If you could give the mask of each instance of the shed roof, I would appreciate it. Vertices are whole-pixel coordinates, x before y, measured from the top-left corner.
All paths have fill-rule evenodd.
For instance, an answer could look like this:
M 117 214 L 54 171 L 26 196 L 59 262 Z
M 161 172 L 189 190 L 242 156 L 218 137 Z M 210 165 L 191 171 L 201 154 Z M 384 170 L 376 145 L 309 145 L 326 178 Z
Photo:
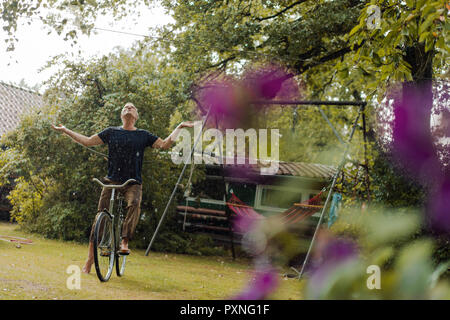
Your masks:
M 315 163 L 294 162 L 278 161 L 278 171 L 273 175 L 278 176 L 291 176 L 295 177 L 308 178 L 316 180 L 328 180 L 332 178 L 336 171 L 336 167 L 333 166 Z M 260 175 L 260 168 L 267 167 L 259 161 L 255 164 L 251 164 L 246 160 L 245 164 L 230 163 L 225 160 L 225 168 L 233 170 L 233 168 L 240 168 L 245 169 L 246 174 L 250 173 L 256 175 Z
M 331 179 L 336 172 L 336 168 L 332 166 L 321 164 L 314 163 L 296 162 L 280 162 L 278 171 L 276 175 L 286 175 L 303 177 L 310 178 L 316 178 Z

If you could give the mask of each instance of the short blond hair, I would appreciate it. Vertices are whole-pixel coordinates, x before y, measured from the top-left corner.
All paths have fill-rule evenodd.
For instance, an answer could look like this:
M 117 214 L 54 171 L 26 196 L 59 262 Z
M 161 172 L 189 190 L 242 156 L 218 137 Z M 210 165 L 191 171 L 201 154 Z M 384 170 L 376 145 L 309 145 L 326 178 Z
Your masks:
M 124 106 L 124 107 L 128 106 L 132 106 L 133 107 L 137 110 L 137 109 L 133 103 L 129 102 L 127 102 Z

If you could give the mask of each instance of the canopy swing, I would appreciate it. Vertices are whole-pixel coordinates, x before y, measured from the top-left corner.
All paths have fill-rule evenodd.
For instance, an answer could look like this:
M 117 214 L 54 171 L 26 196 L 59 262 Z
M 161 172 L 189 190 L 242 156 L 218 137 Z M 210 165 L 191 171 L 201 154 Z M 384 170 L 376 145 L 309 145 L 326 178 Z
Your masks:
M 320 113 L 339 141 L 345 148 L 340 162 L 328 188 L 327 196 L 323 206 L 319 206 L 315 203 L 304 203 L 293 206 L 281 214 L 286 223 L 298 222 L 320 210 L 320 215 L 310 244 L 300 272 L 298 278 L 301 278 L 305 269 L 319 229 L 322 223 L 325 211 L 329 203 L 338 177 L 345 165 L 351 142 L 360 118 L 362 114 L 363 122 L 364 138 L 365 140 L 365 116 L 364 114 L 366 102 L 362 101 L 253 101 L 252 104 L 299 106 L 297 105 L 316 106 Z M 321 106 L 352 106 L 359 107 L 357 115 L 354 121 L 347 142 L 343 139 L 321 108 Z M 256 217 L 256 212 L 251 208 L 246 206 L 236 195 L 232 194 L 230 202 L 226 203 L 227 193 L 224 175 L 223 177 L 224 202 L 227 204 L 225 208 L 228 220 L 230 221 L 230 211 L 236 214 L 251 214 Z M 184 165 L 167 203 L 164 211 L 144 255 L 148 256 L 149 252 L 170 205 L 174 197 L 188 164 L 187 161 Z M 211 107 L 206 113 L 203 120 L 199 136 L 195 138 L 194 144 L 190 151 L 189 158 L 193 156 L 204 128 L 209 118 Z M 229 228 L 232 252 L 234 257 L 234 245 L 231 224 L 229 221 Z M 193 169 L 193 164 L 192 164 L 190 177 L 188 183 L 190 183 Z M 216 118 L 216 128 L 218 128 L 217 116 Z M 222 168 L 224 167 L 223 161 L 220 161 Z M 199 105 L 200 109 L 206 111 L 203 107 Z M 218 157 L 222 157 L 221 151 Z

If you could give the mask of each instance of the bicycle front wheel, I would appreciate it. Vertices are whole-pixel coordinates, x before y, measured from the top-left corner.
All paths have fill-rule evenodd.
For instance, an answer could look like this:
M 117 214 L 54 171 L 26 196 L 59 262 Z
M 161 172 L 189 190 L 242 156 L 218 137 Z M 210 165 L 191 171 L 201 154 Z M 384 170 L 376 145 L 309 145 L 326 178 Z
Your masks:
M 103 282 L 108 281 L 111 276 L 113 270 L 115 257 L 115 247 L 113 230 L 112 219 L 109 213 L 105 211 L 99 213 L 95 226 L 94 239 L 94 259 L 96 271 L 99 280 Z

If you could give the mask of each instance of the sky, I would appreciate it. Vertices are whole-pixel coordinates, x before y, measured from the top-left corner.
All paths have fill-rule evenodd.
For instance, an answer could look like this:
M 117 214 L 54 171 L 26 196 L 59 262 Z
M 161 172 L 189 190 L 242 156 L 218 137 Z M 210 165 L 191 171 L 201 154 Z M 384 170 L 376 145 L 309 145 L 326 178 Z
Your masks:
M 34 19 L 30 25 L 25 24 L 25 20 L 20 22 L 24 25 L 19 25 L 16 35 L 18 39 L 15 50 L 11 53 L 6 51 L 5 40 L 8 34 L 0 27 L 0 81 L 8 83 L 12 82 L 18 84 L 23 78 L 27 85 L 33 87 L 49 78 L 55 69 L 38 72 L 41 67 L 54 56 L 61 54 L 78 57 L 78 53 L 80 49 L 82 58 L 105 55 L 113 51 L 115 47 L 120 46 L 126 48 L 130 48 L 136 40 L 145 38 L 137 35 L 151 35 L 149 28 L 162 25 L 170 22 L 172 18 L 164 13 L 163 9 L 158 7 L 139 7 L 140 17 L 131 17 L 118 21 L 109 16 L 102 16 L 96 22 L 96 30 L 90 36 L 82 35 L 78 37 L 78 43 L 71 48 L 71 41 L 63 41 L 63 35 L 59 36 L 54 32 L 48 36 L 49 29 L 38 20 Z M 133 35 L 101 30 L 99 29 L 107 29 L 122 32 L 137 34 Z

